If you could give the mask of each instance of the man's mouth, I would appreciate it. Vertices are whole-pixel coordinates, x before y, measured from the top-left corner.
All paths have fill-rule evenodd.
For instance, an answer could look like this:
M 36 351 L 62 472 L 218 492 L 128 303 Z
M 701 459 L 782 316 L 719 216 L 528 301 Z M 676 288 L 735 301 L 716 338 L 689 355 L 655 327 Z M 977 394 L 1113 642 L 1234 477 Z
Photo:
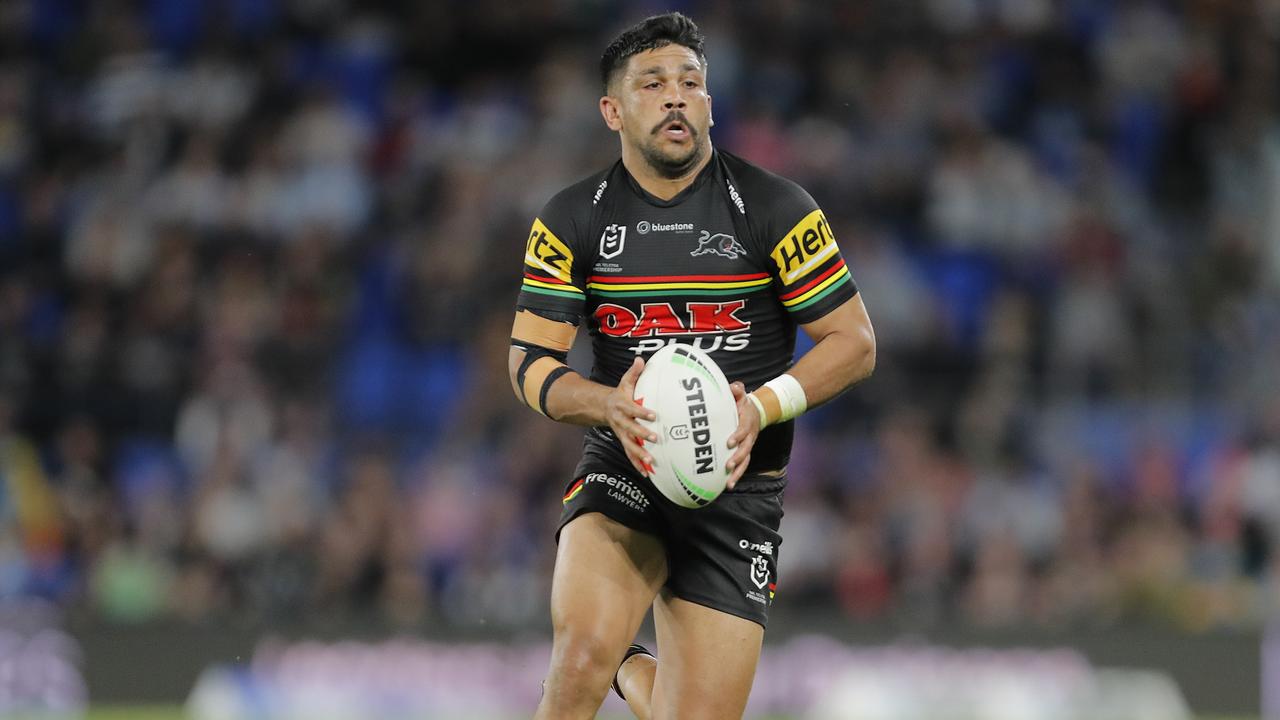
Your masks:
M 661 125 L 655 130 L 655 134 L 659 134 L 672 140 L 681 141 L 691 138 L 694 134 L 693 129 L 688 125 L 686 121 L 679 119 L 675 119 Z

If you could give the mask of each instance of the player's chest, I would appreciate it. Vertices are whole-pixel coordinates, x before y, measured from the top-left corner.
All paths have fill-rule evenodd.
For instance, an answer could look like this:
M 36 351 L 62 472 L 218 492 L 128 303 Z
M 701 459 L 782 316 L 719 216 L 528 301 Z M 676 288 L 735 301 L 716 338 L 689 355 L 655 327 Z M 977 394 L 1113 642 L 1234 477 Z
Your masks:
M 771 277 L 751 251 L 752 243 L 739 236 L 739 231 L 725 203 L 685 204 L 672 208 L 657 208 L 639 202 L 606 218 L 597 234 L 598 247 L 586 278 L 587 308 L 593 326 L 606 336 L 627 339 L 707 333 L 717 335 L 745 332 L 772 308 Z
M 595 230 L 595 250 L 592 264 L 587 270 L 588 294 L 624 291 L 699 289 L 686 286 L 690 283 L 712 284 L 729 282 L 734 277 L 758 272 L 760 261 L 749 254 L 747 238 L 741 237 L 727 204 L 708 195 L 668 208 L 656 207 L 636 198 L 618 203 Z

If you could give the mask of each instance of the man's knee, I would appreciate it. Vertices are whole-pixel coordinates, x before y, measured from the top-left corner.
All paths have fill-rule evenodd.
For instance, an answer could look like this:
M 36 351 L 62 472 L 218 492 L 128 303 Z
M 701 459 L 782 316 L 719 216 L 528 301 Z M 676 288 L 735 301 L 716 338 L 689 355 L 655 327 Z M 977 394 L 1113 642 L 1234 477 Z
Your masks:
M 550 674 L 555 681 L 575 684 L 585 688 L 598 689 L 603 693 L 607 690 L 624 649 L 602 638 L 581 632 L 559 633 L 554 643 Z

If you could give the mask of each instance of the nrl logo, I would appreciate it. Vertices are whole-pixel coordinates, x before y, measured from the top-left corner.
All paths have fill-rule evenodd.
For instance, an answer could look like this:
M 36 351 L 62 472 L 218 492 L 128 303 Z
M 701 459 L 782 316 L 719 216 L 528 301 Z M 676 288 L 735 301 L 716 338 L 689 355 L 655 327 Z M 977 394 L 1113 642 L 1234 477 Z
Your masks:
M 763 589 L 768 582 L 769 574 L 766 558 L 758 554 L 752 561 L 750 573 L 750 579 L 758 588 Z
M 691 252 L 691 256 L 695 257 L 707 254 L 712 254 L 736 260 L 740 255 L 746 255 L 745 248 L 731 235 L 720 233 L 712 234 L 708 231 L 703 230 L 698 240 L 698 248 Z
M 600 258 L 606 259 L 610 259 L 619 255 L 623 250 L 626 231 L 626 227 L 622 225 L 614 224 L 607 226 L 602 234 L 600 242 Z

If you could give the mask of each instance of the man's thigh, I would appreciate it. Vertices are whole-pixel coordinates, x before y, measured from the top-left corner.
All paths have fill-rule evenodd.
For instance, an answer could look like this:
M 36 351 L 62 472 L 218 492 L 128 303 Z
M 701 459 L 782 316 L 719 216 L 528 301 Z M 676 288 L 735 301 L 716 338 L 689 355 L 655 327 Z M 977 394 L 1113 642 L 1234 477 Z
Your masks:
M 662 523 L 660 510 L 643 481 L 624 472 L 602 465 L 580 475 L 566 487 L 557 541 L 558 545 L 552 592 L 552 615 L 557 634 L 566 629 L 592 632 L 593 627 L 602 632 L 615 625 L 634 633 L 668 574 L 666 551 L 661 541 Z M 628 635 L 618 652 L 623 652 L 632 639 Z
M 567 523 L 560 532 L 551 598 L 553 624 L 559 641 L 565 635 L 588 638 L 616 645 L 619 659 L 633 637 L 658 590 L 666 579 L 667 571 L 664 547 L 655 536 L 631 529 L 597 512 L 589 512 L 577 516 Z
M 608 691 L 609 683 L 647 609 L 666 576 L 666 563 L 663 548 L 655 537 L 630 529 L 598 512 L 584 512 L 569 520 L 561 529 L 552 589 L 552 612 L 554 635 L 551 661 L 536 718 L 550 720 L 593 717 Z
M 665 590 L 654 604 L 654 615 L 660 659 L 655 680 L 652 702 L 654 720 L 724 720 L 743 717 L 751 689 L 765 629 L 759 623 L 682 599 Z

